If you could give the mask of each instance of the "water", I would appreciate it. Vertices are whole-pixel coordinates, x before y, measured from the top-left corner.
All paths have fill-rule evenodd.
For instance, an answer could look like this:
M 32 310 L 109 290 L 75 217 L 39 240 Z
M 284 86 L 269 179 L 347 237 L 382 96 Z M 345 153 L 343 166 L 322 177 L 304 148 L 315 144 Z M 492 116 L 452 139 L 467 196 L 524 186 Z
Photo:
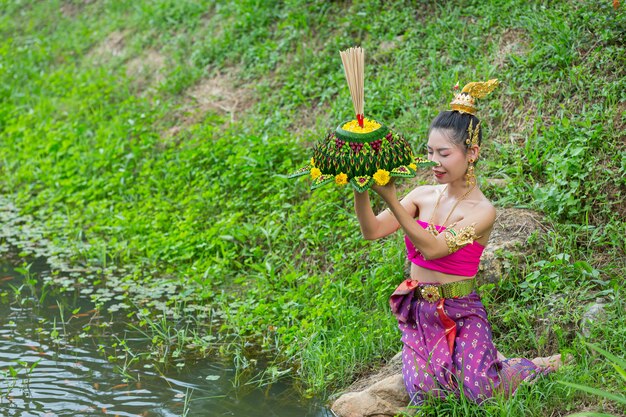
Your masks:
M 102 327 L 103 321 L 94 316 L 95 312 L 89 310 L 89 301 L 73 295 L 44 297 L 42 302 L 33 298 L 41 296 L 41 291 L 31 291 L 19 272 L 7 264 L 0 266 L 0 388 L 0 415 L 21 417 L 92 416 L 119 416 L 164 417 L 179 416 L 198 417 L 227 416 L 250 417 L 328 417 L 333 414 L 318 402 L 302 400 L 287 383 L 276 383 L 269 388 L 233 387 L 234 370 L 231 363 L 214 359 L 190 363 L 181 370 L 171 369 L 163 373 L 153 366 L 125 366 L 134 361 L 131 353 L 124 350 L 120 340 L 132 341 L 132 334 L 126 333 L 118 339 L 111 329 L 99 332 L 92 329 Z M 104 355 L 114 352 L 122 358 L 112 363 Z M 91 326 L 90 331 L 84 332 L 85 326 Z

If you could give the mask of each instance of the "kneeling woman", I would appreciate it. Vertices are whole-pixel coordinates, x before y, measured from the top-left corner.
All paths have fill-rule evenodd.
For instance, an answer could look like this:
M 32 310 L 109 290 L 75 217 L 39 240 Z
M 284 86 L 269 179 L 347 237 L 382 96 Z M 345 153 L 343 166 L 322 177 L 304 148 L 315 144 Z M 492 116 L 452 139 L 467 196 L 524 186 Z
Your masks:
M 560 364 L 560 356 L 531 360 L 520 358 L 506 359 L 496 351 L 485 309 L 475 291 L 475 279 L 481 255 L 488 241 L 496 216 L 495 209 L 476 184 L 474 165 L 479 156 L 481 140 L 480 122 L 476 116 L 475 98 L 481 98 L 498 84 L 495 79 L 485 83 L 472 83 L 467 85 L 451 104 L 452 110 L 441 112 L 430 125 L 428 144 L 429 159 L 439 164 L 432 171 L 438 185 L 417 187 L 399 202 L 394 183 L 373 188 L 387 202 L 388 208 L 377 216 L 373 213 L 367 192 L 354 194 L 355 210 L 365 239 L 379 239 L 403 228 L 408 256 L 411 263 L 411 276 L 397 288 L 390 300 L 391 308 L 398 320 L 403 342 L 403 373 L 405 384 L 413 404 L 421 404 L 427 396 L 442 397 L 451 392 L 460 393 L 477 402 L 490 397 L 496 392 L 513 393 L 520 382 L 530 380 L 549 371 Z

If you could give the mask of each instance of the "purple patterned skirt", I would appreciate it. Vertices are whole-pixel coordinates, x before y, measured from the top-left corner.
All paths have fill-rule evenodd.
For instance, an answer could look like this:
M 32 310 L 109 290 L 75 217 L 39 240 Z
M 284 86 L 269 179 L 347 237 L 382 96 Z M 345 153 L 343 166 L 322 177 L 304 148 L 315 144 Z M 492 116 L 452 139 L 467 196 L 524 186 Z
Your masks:
M 461 389 L 466 397 L 478 403 L 498 392 L 512 395 L 522 381 L 529 381 L 551 371 L 547 368 L 538 367 L 528 359 L 518 358 L 499 360 L 497 351 L 493 343 L 491 330 L 485 309 L 478 295 L 474 292 L 466 296 L 458 298 L 440 299 L 434 302 L 425 301 L 415 293 L 415 289 L 427 285 L 436 285 L 407 279 L 396 289 L 390 299 L 391 308 L 398 321 L 403 343 L 403 374 L 406 387 L 411 399 L 411 404 L 420 405 L 428 395 L 441 398 L 453 393 L 460 395 Z

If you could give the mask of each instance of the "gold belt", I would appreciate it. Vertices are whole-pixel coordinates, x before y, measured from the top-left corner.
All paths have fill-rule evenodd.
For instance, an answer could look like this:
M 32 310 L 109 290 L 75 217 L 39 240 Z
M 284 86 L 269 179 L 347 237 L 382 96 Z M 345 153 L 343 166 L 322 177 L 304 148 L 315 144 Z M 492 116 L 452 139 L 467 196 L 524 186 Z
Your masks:
M 421 298 L 429 302 L 435 302 L 442 298 L 456 298 L 468 295 L 474 291 L 476 284 L 474 279 L 469 279 L 438 285 L 426 285 L 416 288 L 415 293 Z

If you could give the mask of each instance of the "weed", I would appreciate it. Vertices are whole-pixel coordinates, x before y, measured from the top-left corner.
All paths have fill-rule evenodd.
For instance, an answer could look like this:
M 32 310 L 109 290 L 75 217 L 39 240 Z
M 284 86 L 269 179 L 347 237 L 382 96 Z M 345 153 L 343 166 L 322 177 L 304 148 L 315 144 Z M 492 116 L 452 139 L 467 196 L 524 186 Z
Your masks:
M 405 133 L 417 150 L 423 149 L 429 121 L 449 102 L 453 83 L 498 76 L 504 85 L 480 110 L 486 135 L 480 177 L 503 180 L 506 185 L 484 189 L 497 206 L 527 207 L 545 213 L 546 231 L 537 237 L 531 254 L 521 260 L 510 257 L 505 278 L 485 294 L 500 349 L 527 355 L 572 348 L 584 305 L 599 296 L 607 297 L 610 312 L 621 308 L 618 293 L 624 270 L 626 152 L 623 141 L 624 59 L 623 28 L 626 24 L 623 6 L 614 11 L 609 1 L 499 2 L 429 3 L 381 2 L 252 2 L 176 1 L 98 3 L 83 8 L 70 19 L 61 17 L 55 2 L 5 3 L 0 14 L 0 191 L 20 211 L 3 217 L 2 238 L 32 254 L 44 250 L 60 271 L 76 264 L 89 270 L 90 278 L 52 276 L 48 286 L 88 291 L 98 309 L 109 307 L 144 321 L 140 326 L 155 363 L 177 361 L 190 349 L 197 353 L 221 352 L 234 356 L 241 372 L 255 367 L 244 353 L 253 345 L 255 354 L 273 358 L 260 382 L 291 373 L 311 395 L 345 387 L 359 373 L 393 354 L 400 348 L 395 325 L 387 309 L 387 297 L 403 276 L 404 263 L 401 238 L 393 237 L 379 243 L 361 240 L 348 191 L 330 187 L 310 193 L 306 182 L 292 183 L 283 176 L 308 158 L 310 146 L 329 127 L 352 114 L 337 51 L 359 43 L 368 51 L 366 112 Z M 237 92 L 240 85 L 254 96 L 237 117 L 215 106 L 198 116 L 191 91 L 207 77 L 224 80 L 235 83 L 216 90 Z M 558 399 L 548 402 L 537 387 L 510 403 L 496 403 L 514 415 L 550 415 L 580 404 L 568 393 L 547 384 L 538 386 Z M 166 63 L 157 77 L 137 76 L 130 63 L 151 49 Z M 595 378 L 602 372 L 595 362 L 583 370 Z M 59 341 L 65 330 L 55 321 L 52 332 Z M 453 413 L 476 410 L 461 402 Z M 29 288 L 13 288 L 21 298 Z

